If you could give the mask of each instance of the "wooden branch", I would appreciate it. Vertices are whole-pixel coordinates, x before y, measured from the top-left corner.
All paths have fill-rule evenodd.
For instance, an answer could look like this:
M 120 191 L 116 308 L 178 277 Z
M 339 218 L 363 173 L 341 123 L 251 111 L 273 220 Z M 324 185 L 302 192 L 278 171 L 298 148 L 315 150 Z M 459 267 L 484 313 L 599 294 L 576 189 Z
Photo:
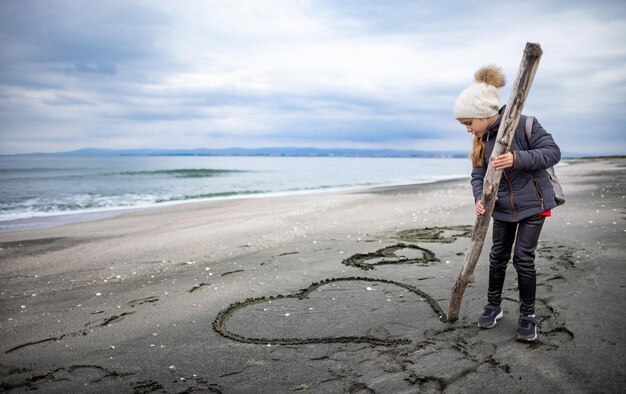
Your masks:
M 474 269 L 482 251 L 483 246 L 488 230 L 492 213 L 494 208 L 501 177 L 503 171 L 494 169 L 491 163 L 494 158 L 509 151 L 510 147 L 518 122 L 535 75 L 543 52 L 539 44 L 527 43 L 519 70 L 510 95 L 509 101 L 503 115 L 496 139 L 496 143 L 490 157 L 486 174 L 484 180 L 483 191 L 481 199 L 485 209 L 485 213 L 477 217 L 474 228 L 470 246 L 453 289 L 449 307 L 448 322 L 453 322 L 457 320 L 465 289 L 471 281 Z

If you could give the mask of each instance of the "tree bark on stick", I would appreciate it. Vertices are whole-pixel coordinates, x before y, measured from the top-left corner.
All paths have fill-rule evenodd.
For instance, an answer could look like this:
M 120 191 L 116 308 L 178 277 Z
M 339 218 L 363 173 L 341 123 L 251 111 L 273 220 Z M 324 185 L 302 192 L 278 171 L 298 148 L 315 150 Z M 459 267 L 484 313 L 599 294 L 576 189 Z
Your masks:
M 498 131 L 494 148 L 490 157 L 487 170 L 485 175 L 481 200 L 485 209 L 485 213 L 477 217 L 474 227 L 470 246 L 453 289 L 447 318 L 448 322 L 457 321 L 464 293 L 473 276 L 473 272 L 481 253 L 488 230 L 495 203 L 502 172 L 493 168 L 491 162 L 494 158 L 509 151 L 512 140 L 522 111 L 539 64 L 540 59 L 543 52 L 539 44 L 527 43 L 524 52 L 521 64 L 506 108 Z

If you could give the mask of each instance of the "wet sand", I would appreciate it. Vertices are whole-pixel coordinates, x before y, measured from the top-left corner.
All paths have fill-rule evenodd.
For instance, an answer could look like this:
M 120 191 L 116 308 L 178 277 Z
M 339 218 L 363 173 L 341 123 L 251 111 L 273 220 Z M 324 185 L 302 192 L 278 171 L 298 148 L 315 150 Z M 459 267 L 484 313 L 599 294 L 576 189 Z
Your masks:
M 556 170 L 566 191 L 567 204 L 554 210 L 544 228 L 537 253 L 539 341 L 529 345 L 514 341 L 518 307 L 515 269 L 509 266 L 503 305 L 505 316 L 493 330 L 480 330 L 475 324 L 486 298 L 489 240 L 477 267 L 476 282 L 467 288 L 459 320 L 451 325 L 445 320 L 450 292 L 466 252 L 474 219 L 469 179 L 432 184 L 291 196 L 194 203 L 131 212 L 102 220 L 43 229 L 0 234 L 0 387 L 3 391 L 175 393 L 188 392 L 238 393 L 327 392 L 372 393 L 465 392 L 620 392 L 626 384 L 624 319 L 626 226 L 626 159 L 573 160 Z

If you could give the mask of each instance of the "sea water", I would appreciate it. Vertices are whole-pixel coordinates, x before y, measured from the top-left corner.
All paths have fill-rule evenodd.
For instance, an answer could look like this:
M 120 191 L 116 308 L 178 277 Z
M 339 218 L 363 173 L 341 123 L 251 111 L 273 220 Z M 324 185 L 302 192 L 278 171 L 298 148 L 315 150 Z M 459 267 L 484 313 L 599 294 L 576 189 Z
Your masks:
M 39 227 L 55 222 L 53 217 L 63 217 L 62 222 L 72 222 L 71 214 L 95 215 L 104 212 L 208 199 L 252 197 L 273 194 L 287 194 L 313 192 L 321 190 L 426 183 L 447 179 L 467 177 L 471 170 L 469 159 L 441 158 L 284 157 L 221 157 L 213 156 L 73 157 L 0 156 L 0 231 L 9 231 L 26 227 Z M 46 221 L 27 220 L 44 217 L 50 218 Z

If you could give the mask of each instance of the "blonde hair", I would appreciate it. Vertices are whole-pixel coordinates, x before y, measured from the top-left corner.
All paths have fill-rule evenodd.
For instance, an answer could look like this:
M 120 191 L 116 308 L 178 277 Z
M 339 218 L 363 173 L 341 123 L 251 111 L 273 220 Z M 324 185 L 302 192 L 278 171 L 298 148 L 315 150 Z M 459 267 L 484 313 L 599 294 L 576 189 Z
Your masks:
M 481 137 L 475 136 L 473 142 L 473 147 L 472 151 L 469 156 L 472 162 L 473 167 L 480 167 L 484 166 L 484 154 L 486 142 Z

